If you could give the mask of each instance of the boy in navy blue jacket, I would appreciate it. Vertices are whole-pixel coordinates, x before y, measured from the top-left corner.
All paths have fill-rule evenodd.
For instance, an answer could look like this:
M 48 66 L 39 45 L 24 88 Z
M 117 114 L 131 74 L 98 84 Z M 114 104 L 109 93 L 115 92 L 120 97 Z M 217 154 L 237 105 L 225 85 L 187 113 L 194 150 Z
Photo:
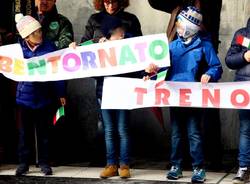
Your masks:
M 61 105 L 65 105 L 66 101 L 65 98 L 65 87 L 63 81 L 59 81 L 57 82 L 19 82 L 17 87 L 16 98 L 16 102 L 18 106 L 18 114 L 19 136 L 19 143 L 18 154 L 20 163 L 16 171 L 17 176 L 23 175 L 29 170 L 30 148 L 33 138 L 32 134 L 35 128 L 37 140 L 38 162 L 42 172 L 46 175 L 52 175 L 52 170 L 48 163 L 48 154 L 49 156 L 48 143 L 49 127 L 52 120 L 52 110 L 51 106 L 53 98 L 53 91 L 59 99 Z M 16 26 L 19 33 L 22 38 L 20 41 L 24 56 L 26 59 L 37 56 L 43 55 L 56 50 L 56 46 L 51 42 L 43 40 L 42 32 L 40 23 L 31 16 L 24 16 L 21 14 L 17 14 L 15 18 L 17 23 Z
M 236 31 L 230 47 L 225 60 L 227 65 L 231 69 L 236 70 L 235 75 L 235 81 L 250 81 L 250 24 L 250 17 L 247 22 L 247 26 Z M 232 182 L 236 184 L 243 183 L 248 183 L 249 179 L 250 167 L 250 109 L 241 109 L 238 110 L 240 121 L 239 155 L 238 156 L 239 164 L 239 168 L 237 173 Z

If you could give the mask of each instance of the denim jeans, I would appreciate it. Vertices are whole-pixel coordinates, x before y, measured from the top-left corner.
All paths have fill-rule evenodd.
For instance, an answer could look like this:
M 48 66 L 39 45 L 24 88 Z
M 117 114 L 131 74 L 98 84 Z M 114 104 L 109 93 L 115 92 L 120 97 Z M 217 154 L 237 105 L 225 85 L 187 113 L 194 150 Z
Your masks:
M 192 160 L 192 166 L 194 167 L 198 166 L 202 166 L 204 161 L 203 149 L 201 131 L 200 126 L 202 113 L 202 109 L 190 108 L 184 108 L 172 107 L 171 109 L 170 107 L 171 127 L 171 143 L 172 147 L 171 154 L 171 161 L 172 165 L 181 167 L 183 158 L 182 151 L 183 153 L 182 144 L 184 135 L 187 134 L 187 136 L 189 143 L 189 149 Z
M 250 110 L 239 110 L 240 125 L 240 129 L 239 150 L 239 157 L 238 155 L 239 163 L 240 167 L 250 167 Z
M 105 136 L 106 150 L 107 164 L 109 165 L 118 164 L 118 162 L 122 165 L 128 165 L 129 163 L 129 147 L 130 149 L 129 140 L 128 129 L 127 114 L 128 110 L 116 110 L 102 109 L 101 111 L 103 120 Z M 118 154 L 118 149 L 120 152 L 120 154 Z

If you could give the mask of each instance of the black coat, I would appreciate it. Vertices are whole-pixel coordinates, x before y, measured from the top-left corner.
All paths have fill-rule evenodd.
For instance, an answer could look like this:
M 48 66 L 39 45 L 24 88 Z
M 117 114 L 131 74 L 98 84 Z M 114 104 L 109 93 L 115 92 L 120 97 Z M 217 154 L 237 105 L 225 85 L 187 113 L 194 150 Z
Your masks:
M 231 69 L 236 70 L 236 71 L 235 81 L 250 81 L 250 63 L 245 60 L 244 57 L 244 53 L 248 51 L 249 49 L 240 45 L 236 43 L 236 39 L 238 35 L 240 35 L 248 38 L 249 40 L 250 38 L 250 17 L 248 20 L 247 26 L 238 30 L 234 35 L 234 37 L 232 41 L 231 46 L 229 49 L 225 59 L 226 63 L 227 66 Z
M 103 37 L 102 31 L 101 28 L 104 20 L 106 16 L 110 16 L 110 15 L 105 12 L 98 12 L 100 13 L 92 14 L 90 17 L 85 28 L 85 33 L 80 41 L 83 42 L 90 40 L 99 40 L 99 38 Z M 122 25 L 123 25 L 127 34 L 131 35 L 131 37 L 140 36 L 142 35 L 141 26 L 139 21 L 137 17 L 134 15 L 130 13 L 120 10 L 119 12 L 112 16 L 114 16 L 122 21 Z

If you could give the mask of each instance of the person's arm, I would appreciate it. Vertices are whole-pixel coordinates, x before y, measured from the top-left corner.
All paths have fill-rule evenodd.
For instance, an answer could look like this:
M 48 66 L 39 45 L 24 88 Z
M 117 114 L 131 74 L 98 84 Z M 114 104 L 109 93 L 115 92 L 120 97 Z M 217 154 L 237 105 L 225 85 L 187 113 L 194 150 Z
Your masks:
M 201 82 L 207 83 L 206 82 L 210 81 L 210 78 L 213 81 L 218 81 L 220 79 L 223 72 L 222 66 L 220 61 L 211 43 L 210 42 L 206 42 L 204 47 L 203 51 L 205 55 L 205 59 L 208 65 L 208 69 L 205 74 L 201 78 Z
M 247 48 L 245 48 L 242 46 L 236 43 L 236 39 L 239 34 L 239 32 L 236 32 L 233 39 L 230 47 L 227 53 L 225 60 L 227 66 L 231 69 L 239 69 L 243 67 L 248 64 L 248 63 L 244 55 L 247 51 Z
M 62 106 L 66 105 L 66 90 L 65 81 L 53 81 L 52 84 L 53 82 L 53 87 L 57 98 L 59 99 L 60 105 L 62 105 Z
M 93 39 L 94 35 L 94 28 L 92 22 L 93 22 L 92 17 L 92 15 L 88 20 L 87 25 L 85 27 L 85 32 L 81 39 L 81 43 L 85 42 L 89 40 Z
M 133 30 L 133 36 L 142 36 L 141 24 L 140 24 L 139 20 L 135 15 L 132 21 L 132 26 L 131 26 Z
M 67 19 L 64 17 L 62 19 L 62 26 L 60 30 L 59 36 L 57 41 L 55 41 L 55 45 L 56 45 L 58 49 L 67 48 L 70 43 L 73 42 L 74 38 L 73 28 L 71 22 Z

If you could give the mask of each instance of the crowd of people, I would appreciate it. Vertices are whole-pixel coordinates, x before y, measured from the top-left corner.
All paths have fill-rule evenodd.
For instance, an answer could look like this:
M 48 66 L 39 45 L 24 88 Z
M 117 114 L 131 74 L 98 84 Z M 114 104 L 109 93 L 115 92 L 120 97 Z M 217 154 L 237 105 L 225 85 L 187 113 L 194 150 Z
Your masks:
M 100 43 L 140 36 L 142 36 L 141 26 L 139 20 L 135 15 L 125 11 L 129 4 L 129 0 L 93 0 L 94 6 L 98 12 L 91 15 L 88 20 L 80 43 L 74 42 L 74 36 L 72 24 L 66 17 L 58 13 L 56 6 L 56 0 L 36 0 L 36 10 L 33 15 L 15 14 L 16 28 L 19 34 L 18 41 L 22 48 L 25 59 L 31 58 L 68 47 L 74 48 L 79 45 Z M 210 35 L 203 23 L 202 6 L 200 0 L 195 0 L 177 7 L 173 11 L 168 28 L 169 45 L 171 65 L 168 69 L 165 81 L 198 82 L 205 84 L 209 82 L 217 82 L 221 77 L 223 71 L 222 66 L 212 43 Z M 38 154 L 37 163 L 45 175 L 53 175 L 49 162 L 49 128 L 52 120 L 54 103 L 62 106 L 66 106 L 65 81 L 54 81 L 52 82 L 19 82 L 16 91 L 17 117 L 19 134 L 19 141 L 18 152 L 19 164 L 16 170 L 16 176 L 25 175 L 29 170 L 32 139 L 31 134 L 35 129 Z M 170 158 L 171 166 L 165 177 L 170 180 L 176 180 L 183 177 L 183 151 L 182 147 L 184 134 L 186 134 L 190 153 L 193 171 L 191 179 L 192 183 L 203 183 L 206 179 L 204 160 L 204 146 L 201 128 L 202 115 L 206 109 L 179 107 L 170 107 L 171 135 L 171 154 Z M 130 167 L 130 141 L 128 121 L 128 110 L 100 109 L 99 111 L 104 130 L 106 150 L 106 166 L 100 174 L 101 179 L 116 176 L 123 178 L 131 178 Z M 249 69 L 250 55 L 249 48 L 240 45 L 235 41 L 238 35 L 250 38 L 250 18 L 246 27 L 238 30 L 235 34 L 225 60 L 228 67 L 236 71 L 235 76 L 235 81 L 248 81 L 250 77 Z M 239 167 L 237 174 L 233 179 L 233 183 L 245 183 L 249 180 L 250 160 L 250 121 L 249 110 L 239 110 L 240 124 Z M 150 79 L 148 76 L 159 71 L 158 66 L 151 64 L 145 70 L 115 76 Z M 97 103 L 99 107 L 102 101 L 102 92 L 104 76 L 95 78 Z

